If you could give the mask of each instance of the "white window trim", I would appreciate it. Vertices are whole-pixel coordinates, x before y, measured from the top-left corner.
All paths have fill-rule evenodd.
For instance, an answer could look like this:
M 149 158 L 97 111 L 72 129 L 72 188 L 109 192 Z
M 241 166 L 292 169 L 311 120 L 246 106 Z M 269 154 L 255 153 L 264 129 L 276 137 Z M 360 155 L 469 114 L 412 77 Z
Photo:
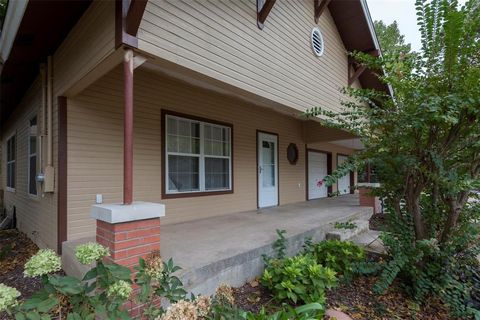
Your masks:
M 39 194 L 38 189 L 38 184 L 36 187 L 36 192 L 38 193 L 34 194 L 30 193 L 30 183 L 32 178 L 30 175 L 31 171 L 30 170 L 30 158 L 34 156 L 36 157 L 36 161 L 37 173 L 38 175 L 38 122 L 38 118 L 36 114 L 34 117 L 31 117 L 28 123 L 28 133 L 27 137 L 28 141 L 27 158 L 27 164 L 28 174 L 27 172 L 28 177 L 27 192 L 29 196 L 34 198 L 38 198 Z M 35 118 L 37 118 L 37 133 L 35 134 L 36 142 L 36 149 L 34 154 L 30 154 L 31 139 L 29 139 L 33 136 L 30 131 L 31 129 L 30 122 Z M 33 177 L 35 180 L 36 182 L 36 177 Z
M 16 167 L 17 153 L 17 132 L 14 132 L 10 134 L 6 140 L 5 147 L 5 160 L 6 168 L 5 166 L 6 171 L 5 172 L 5 180 L 6 186 L 5 190 L 11 192 L 16 192 L 16 186 L 17 182 L 15 176 L 15 187 L 11 188 L 13 187 L 8 186 L 8 167 L 10 163 L 15 163 L 15 170 L 13 174 L 16 176 L 17 166 Z M 11 161 L 8 161 L 8 143 L 14 136 L 15 138 L 15 159 Z
M 207 193 L 230 192 L 233 190 L 232 185 L 232 148 L 233 138 L 231 126 L 218 124 L 213 122 L 193 119 L 187 116 L 183 117 L 169 114 L 165 114 L 165 126 L 164 130 L 165 140 L 165 171 L 164 173 L 165 177 L 164 181 L 165 181 L 164 189 L 166 195 L 197 194 Z M 199 157 L 199 190 L 178 191 L 169 189 L 169 163 L 168 159 L 169 155 L 174 155 L 195 157 Z M 200 134 L 199 138 L 200 146 L 200 150 L 199 154 L 194 154 L 175 152 L 168 152 L 168 118 L 178 119 L 200 124 Z M 216 158 L 229 159 L 229 187 L 221 189 L 205 189 L 205 158 Z M 204 136 L 204 128 L 205 124 L 216 127 L 223 128 L 227 128 L 229 131 L 229 156 L 223 156 L 205 155 L 204 150 L 205 139 Z

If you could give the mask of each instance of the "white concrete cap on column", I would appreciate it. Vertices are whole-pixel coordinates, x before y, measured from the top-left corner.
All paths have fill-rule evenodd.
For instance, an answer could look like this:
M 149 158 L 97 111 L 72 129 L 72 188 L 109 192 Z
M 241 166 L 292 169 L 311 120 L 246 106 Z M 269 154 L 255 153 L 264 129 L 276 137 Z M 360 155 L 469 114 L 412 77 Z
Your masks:
M 374 188 L 378 188 L 380 187 L 380 183 L 358 183 L 357 186 L 359 187 Z
M 130 205 L 118 204 L 96 204 L 91 207 L 91 216 L 96 219 L 112 224 L 157 218 L 165 216 L 165 205 L 163 204 L 147 202 L 134 202 Z

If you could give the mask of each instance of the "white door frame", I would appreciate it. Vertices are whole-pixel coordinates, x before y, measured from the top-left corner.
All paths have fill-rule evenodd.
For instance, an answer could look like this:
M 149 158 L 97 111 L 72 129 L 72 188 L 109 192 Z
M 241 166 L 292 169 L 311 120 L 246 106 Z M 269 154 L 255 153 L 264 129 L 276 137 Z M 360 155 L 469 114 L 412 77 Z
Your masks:
M 256 141 L 257 149 L 256 147 L 257 170 L 257 207 L 260 208 L 275 206 L 279 205 L 279 154 L 278 150 L 279 140 L 278 134 L 274 133 L 257 130 Z M 275 178 L 274 176 L 275 186 L 269 191 L 262 187 L 263 183 L 262 172 L 266 172 L 262 167 L 262 157 L 261 150 L 263 141 L 273 142 L 276 150 L 274 150 Z

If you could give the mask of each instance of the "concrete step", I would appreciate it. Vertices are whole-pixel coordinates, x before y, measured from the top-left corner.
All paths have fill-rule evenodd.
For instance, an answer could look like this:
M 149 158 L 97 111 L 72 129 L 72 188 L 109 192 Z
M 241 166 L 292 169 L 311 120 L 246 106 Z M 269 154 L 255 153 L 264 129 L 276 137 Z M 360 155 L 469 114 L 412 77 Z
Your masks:
M 368 231 L 351 238 L 350 241 L 351 241 L 359 245 L 364 247 L 366 251 L 382 254 L 386 252 L 383 243 L 379 237 L 380 233 L 379 231 L 372 230 L 368 230 Z
M 361 234 L 365 233 L 369 231 L 369 220 L 363 220 L 357 219 L 355 220 L 343 221 L 345 222 L 349 222 L 355 225 L 357 227 L 350 229 L 340 228 L 336 228 L 334 223 L 332 226 L 332 229 L 326 233 L 326 239 L 339 240 L 344 241 L 349 240 Z

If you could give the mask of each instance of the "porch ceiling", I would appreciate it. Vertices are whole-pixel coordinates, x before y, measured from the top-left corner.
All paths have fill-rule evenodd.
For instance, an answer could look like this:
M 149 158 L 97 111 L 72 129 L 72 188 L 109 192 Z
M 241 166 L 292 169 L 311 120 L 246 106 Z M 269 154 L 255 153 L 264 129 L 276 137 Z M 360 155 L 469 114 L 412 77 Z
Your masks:
M 349 132 L 338 129 L 326 127 L 321 125 L 318 121 L 310 120 L 304 123 L 305 129 L 305 137 L 306 143 L 325 142 L 332 142 L 348 140 L 356 139 L 357 137 Z

